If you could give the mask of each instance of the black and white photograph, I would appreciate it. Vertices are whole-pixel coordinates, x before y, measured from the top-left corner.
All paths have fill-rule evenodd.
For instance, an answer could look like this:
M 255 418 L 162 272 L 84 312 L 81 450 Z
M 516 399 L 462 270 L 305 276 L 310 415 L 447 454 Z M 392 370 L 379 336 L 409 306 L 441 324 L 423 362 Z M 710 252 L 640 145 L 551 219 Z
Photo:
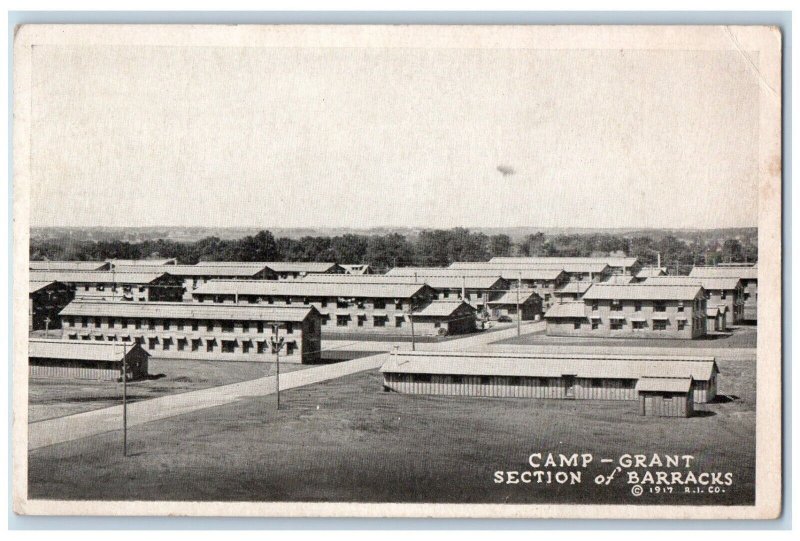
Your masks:
M 603 518 L 774 518 L 781 513 L 781 31 L 768 26 L 60 25 L 21 25 L 14 36 L 14 336 L 14 511 L 27 515 L 135 515 Z

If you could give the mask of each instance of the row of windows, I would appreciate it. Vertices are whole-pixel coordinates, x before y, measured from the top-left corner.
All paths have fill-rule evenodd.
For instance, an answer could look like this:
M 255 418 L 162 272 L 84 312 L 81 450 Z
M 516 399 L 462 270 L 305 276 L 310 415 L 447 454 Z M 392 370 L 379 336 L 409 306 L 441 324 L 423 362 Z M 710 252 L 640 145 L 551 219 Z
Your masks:
M 205 320 L 167 319 L 160 320 L 156 319 L 110 318 L 106 318 L 108 328 L 136 329 L 161 330 L 172 330 L 197 331 L 201 330 L 214 331 L 217 326 L 224 332 L 233 332 L 238 326 L 243 333 L 253 331 L 261 333 L 272 330 L 272 326 L 269 322 L 259 321 L 241 321 L 225 320 L 221 321 Z M 103 318 L 97 317 L 75 317 L 65 316 L 63 320 L 65 328 L 74 327 L 81 327 L 86 328 L 90 326 L 97 328 L 101 327 Z M 293 333 L 294 326 L 290 321 L 279 325 L 289 334 Z
M 267 304 L 271 305 L 277 302 L 287 305 L 291 305 L 296 302 L 299 304 L 308 305 L 312 303 L 319 303 L 321 307 L 326 307 L 330 304 L 335 304 L 337 308 L 344 309 L 355 307 L 362 309 L 366 308 L 370 306 L 374 309 L 385 309 L 388 305 L 392 305 L 398 310 L 402 310 L 404 306 L 403 301 L 390 301 L 386 299 L 373 299 L 371 303 L 363 299 L 343 300 L 333 300 L 304 297 L 282 297 L 243 295 L 239 296 L 251 304 Z M 237 298 L 233 295 L 196 295 L 198 302 L 212 301 L 216 303 L 235 302 Z M 404 304 L 408 307 L 408 301 Z
M 92 336 L 84 335 L 79 339 L 86 341 L 90 340 L 115 342 L 120 341 L 128 342 L 132 340 L 149 350 L 153 350 L 160 346 L 161 351 L 188 351 L 197 352 L 201 351 L 210 352 L 236 353 L 238 350 L 242 353 L 257 353 L 262 354 L 269 353 L 271 349 L 268 341 L 264 340 L 255 341 L 247 340 L 239 341 L 231 340 L 201 339 L 144 337 L 140 336 L 135 337 L 110 335 L 105 336 L 99 335 Z M 288 355 L 292 355 L 297 349 L 296 341 L 285 342 L 283 352 Z M 73 333 L 68 335 L 68 339 L 78 340 L 79 336 Z
M 653 304 L 653 311 L 658 312 L 667 312 L 667 303 L 663 301 L 655 301 Z M 623 303 L 618 300 L 612 300 L 610 306 L 610 311 L 623 311 Z M 636 301 L 633 303 L 634 311 L 638 312 L 642 311 L 643 303 L 642 301 Z M 591 307 L 592 311 L 598 311 L 600 306 L 599 301 L 592 301 Z M 682 301 L 677 304 L 677 312 L 684 312 L 685 305 Z M 693 304 L 695 310 L 700 310 L 700 301 L 696 300 Z
M 651 324 L 653 330 L 667 330 L 669 324 L 669 320 L 653 320 Z M 609 323 L 610 330 L 622 330 L 624 326 L 625 320 L 613 319 Z M 632 321 L 631 324 L 632 329 L 637 330 L 642 330 L 647 328 L 647 321 Z M 596 330 L 600 328 L 601 320 L 592 320 L 589 324 L 592 330 Z M 586 323 L 579 321 L 573 321 L 573 327 L 575 330 L 579 330 L 585 327 Z M 684 330 L 687 324 L 687 320 L 677 320 L 677 330 Z
M 111 285 L 110 290 L 115 292 L 120 289 L 124 292 L 131 292 L 137 290 L 141 293 L 145 292 L 145 286 L 138 286 L 122 285 L 120 288 L 116 285 Z M 84 291 L 90 291 L 91 288 L 97 291 L 105 291 L 105 284 L 97 284 L 93 286 L 91 285 L 84 285 Z
M 480 384 L 485 385 L 494 384 L 498 385 L 555 386 L 573 386 L 576 378 L 552 378 L 505 376 L 472 376 L 417 374 L 388 374 L 388 379 L 393 382 L 426 383 Z M 594 388 L 635 388 L 636 380 L 630 379 L 590 379 L 581 381 L 583 386 Z

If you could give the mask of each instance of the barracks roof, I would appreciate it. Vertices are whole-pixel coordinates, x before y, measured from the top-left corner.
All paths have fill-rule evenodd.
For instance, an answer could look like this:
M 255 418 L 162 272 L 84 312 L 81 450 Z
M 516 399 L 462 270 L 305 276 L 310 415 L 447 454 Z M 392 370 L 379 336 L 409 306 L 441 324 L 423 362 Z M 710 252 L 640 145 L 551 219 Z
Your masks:
M 736 290 L 740 285 L 740 279 L 733 277 L 729 278 L 721 277 L 701 277 L 679 276 L 655 276 L 646 279 L 643 284 L 648 285 L 699 285 L 707 290 Z
M 223 320 L 299 321 L 303 321 L 311 313 L 317 310 L 312 306 L 279 306 L 246 304 L 242 305 L 213 303 L 179 302 L 121 302 L 81 301 L 75 300 L 68 305 L 60 312 L 60 316 L 85 316 L 139 318 L 198 319 Z
M 516 269 L 508 269 L 500 267 L 479 266 L 486 264 L 477 263 L 453 264 L 446 268 L 433 267 L 435 268 L 401 267 L 392 269 L 386 273 L 392 276 L 411 276 L 415 274 L 421 276 L 498 276 L 508 280 L 517 280 L 518 278 L 526 280 L 557 280 L 565 273 L 562 269 L 551 268 L 547 269 L 531 267 Z
M 517 290 L 513 290 L 505 291 L 500 297 L 487 301 L 487 304 L 502 305 L 512 305 L 518 302 L 522 304 L 527 302 L 532 298 L 536 296 L 535 290 L 521 289 L 519 292 L 519 298 L 517 295 Z
M 468 289 L 488 289 L 501 287 L 505 284 L 499 276 L 467 276 L 465 280 L 463 277 L 454 275 L 428 276 L 420 275 L 416 277 L 403 275 L 342 275 L 334 274 L 326 275 L 305 276 L 301 281 L 308 282 L 354 284 L 427 284 L 436 289 L 460 289 L 463 285 Z
M 644 377 L 671 378 L 691 378 L 701 381 L 708 381 L 718 369 L 713 357 L 675 356 L 595 355 L 562 354 L 483 353 L 461 352 L 414 352 L 398 351 L 392 353 L 389 360 L 381 367 L 380 372 L 430 374 L 547 377 L 559 378 L 565 375 L 572 375 L 578 378 L 637 379 Z
M 301 280 L 286 281 L 254 280 L 212 280 L 195 289 L 192 295 L 217 295 L 228 294 L 274 296 L 343 297 L 396 298 L 410 298 L 429 286 L 419 283 L 362 283 L 350 281 L 346 282 L 320 282 Z
M 586 317 L 585 308 L 585 303 L 578 301 L 580 302 L 569 302 L 553 304 L 547 311 L 544 316 L 546 319 L 569 318 L 582 318 Z
M 446 317 L 451 315 L 461 308 L 463 306 L 468 308 L 473 311 L 475 310 L 466 303 L 462 301 L 435 301 L 420 310 L 413 312 L 413 317 Z
M 672 377 L 667 378 L 657 377 L 643 377 L 638 380 L 635 389 L 642 392 L 667 392 L 688 393 L 691 389 L 693 379 L 690 375 L 689 377 L 678 378 Z
M 29 261 L 29 269 L 34 270 L 42 270 L 65 271 L 70 270 L 91 271 L 106 270 L 109 266 L 108 262 L 96 261 Z
M 585 263 L 589 262 L 600 263 L 605 263 L 610 266 L 619 267 L 630 267 L 639 263 L 638 258 L 634 257 L 603 256 L 589 257 L 561 257 L 557 256 L 553 257 L 539 256 L 541 257 L 494 257 L 489 261 L 495 263 L 551 263 L 555 264 L 570 263 Z
M 57 281 L 67 283 L 109 283 L 148 284 L 166 275 L 166 271 L 139 272 L 113 271 L 46 271 L 30 270 L 30 281 Z
M 239 264 L 219 265 L 212 265 L 199 264 L 195 265 L 171 265 L 164 271 L 171 275 L 178 276 L 214 276 L 225 277 L 230 276 L 245 277 L 254 276 L 267 268 L 267 265 L 243 265 Z M 125 272 L 152 272 L 153 266 L 145 266 L 131 265 L 123 267 Z
M 696 277 L 737 278 L 749 280 L 757 280 L 758 276 L 758 272 L 757 267 L 724 267 L 694 267 L 688 276 Z
M 593 284 L 593 282 L 579 281 L 574 282 L 570 282 L 558 289 L 553 292 L 557 295 L 562 294 L 572 294 L 583 295 Z
M 29 343 L 29 358 L 45 358 L 71 360 L 104 361 L 121 362 L 126 348 L 129 353 L 138 345 L 133 341 L 115 342 L 82 341 L 61 339 L 46 339 L 30 338 Z
M 39 281 L 31 280 L 29 283 L 29 293 L 34 293 L 38 291 L 46 288 L 54 284 L 59 283 L 55 281 Z
M 590 300 L 692 300 L 703 290 L 699 285 L 655 285 L 639 284 L 617 285 L 594 284 L 584 294 L 583 299 Z
M 604 262 L 587 261 L 571 262 L 549 262 L 544 262 L 458 262 L 451 264 L 450 268 L 457 269 L 462 268 L 471 268 L 491 270 L 512 270 L 518 272 L 526 269 L 555 270 L 561 270 L 568 273 L 604 273 L 610 270 L 609 265 Z

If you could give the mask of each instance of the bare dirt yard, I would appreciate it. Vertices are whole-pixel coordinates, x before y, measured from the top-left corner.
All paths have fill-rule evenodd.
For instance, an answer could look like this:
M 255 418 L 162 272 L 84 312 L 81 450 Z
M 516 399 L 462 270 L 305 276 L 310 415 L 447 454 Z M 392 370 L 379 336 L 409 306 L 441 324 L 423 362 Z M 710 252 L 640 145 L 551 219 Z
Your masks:
M 382 392 L 380 373 L 371 371 L 281 393 L 282 410 L 275 412 L 273 396 L 253 397 L 232 404 L 136 426 L 128 433 L 132 457 L 121 457 L 119 431 L 37 449 L 29 453 L 29 494 L 33 498 L 126 500 L 321 501 L 345 502 L 596 503 L 744 505 L 754 502 L 755 412 L 755 362 L 720 358 L 720 398 L 716 403 L 697 406 L 698 414 L 690 418 L 658 418 L 638 416 L 636 402 L 606 402 L 418 396 Z M 640 496 L 627 481 L 631 470 L 640 475 L 664 471 L 686 473 L 716 475 L 719 485 L 644 484 Z M 584 468 L 565 466 L 532 468 L 528 458 L 534 453 L 593 455 L 593 461 Z M 609 484 L 595 484 L 596 476 L 610 474 L 630 454 L 647 455 L 648 466 L 618 469 Z M 497 483 L 498 471 L 506 481 L 510 472 L 542 471 L 542 483 Z M 692 456 L 690 467 L 649 466 L 655 455 Z M 581 472 L 581 482 L 561 484 L 554 480 L 558 471 Z

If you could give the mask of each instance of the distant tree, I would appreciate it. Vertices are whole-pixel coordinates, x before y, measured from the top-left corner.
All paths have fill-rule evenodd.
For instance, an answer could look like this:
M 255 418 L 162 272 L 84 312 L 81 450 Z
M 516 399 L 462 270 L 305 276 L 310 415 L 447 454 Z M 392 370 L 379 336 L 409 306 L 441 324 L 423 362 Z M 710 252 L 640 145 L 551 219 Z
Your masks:
M 509 236 L 505 234 L 500 234 L 496 235 L 489 236 L 489 247 L 490 257 L 499 257 L 510 256 L 513 244 Z
M 734 262 L 740 262 L 744 260 L 744 251 L 741 242 L 736 239 L 728 239 L 724 241 L 722 248 L 722 256 L 725 261 Z
M 408 266 L 414 264 L 414 248 L 405 236 L 395 233 L 390 234 L 370 236 L 368 242 L 366 254 L 366 261 L 372 266 L 380 270 L 385 270 L 395 266 Z

